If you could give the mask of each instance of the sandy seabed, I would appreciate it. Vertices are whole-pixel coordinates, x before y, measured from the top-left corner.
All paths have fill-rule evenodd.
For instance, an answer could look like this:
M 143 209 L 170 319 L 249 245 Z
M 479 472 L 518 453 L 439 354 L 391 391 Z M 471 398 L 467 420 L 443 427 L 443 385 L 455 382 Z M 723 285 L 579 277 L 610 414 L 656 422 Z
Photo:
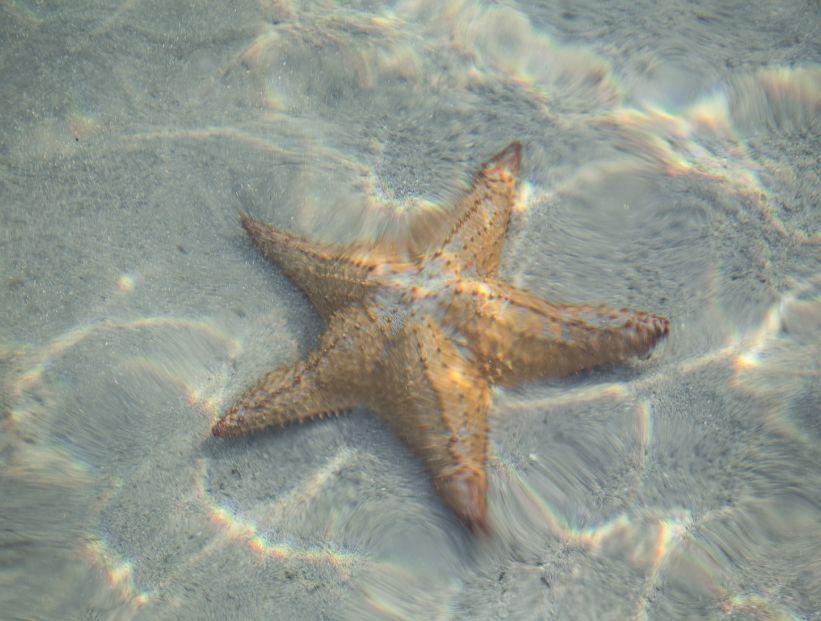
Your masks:
M 414 1 L 387 3 L 313 2 L 2 4 L 0 14 L 0 617 L 41 619 L 818 619 L 821 608 L 821 256 L 819 178 L 821 80 L 818 3 L 492 3 Z M 424 469 L 384 424 L 366 410 L 229 443 L 211 439 L 208 429 L 227 404 L 262 371 L 295 361 L 312 347 L 323 325 L 295 286 L 260 257 L 238 226 L 239 210 L 305 237 L 337 243 L 406 236 L 418 214 L 448 208 L 481 162 L 513 140 L 523 141 L 523 190 L 502 258 L 505 278 L 550 300 L 640 308 L 670 317 L 672 335 L 650 358 L 573 378 L 493 391 L 489 504 L 494 536 L 477 540 L 442 506 Z

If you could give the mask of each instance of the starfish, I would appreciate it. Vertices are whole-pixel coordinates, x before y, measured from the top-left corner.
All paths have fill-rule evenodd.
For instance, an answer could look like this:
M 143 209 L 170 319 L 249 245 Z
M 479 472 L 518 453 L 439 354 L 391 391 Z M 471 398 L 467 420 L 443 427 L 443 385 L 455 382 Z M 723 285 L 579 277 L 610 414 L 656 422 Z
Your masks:
M 385 244 L 336 246 L 308 242 L 242 214 L 240 222 L 257 246 L 301 288 L 328 325 L 317 346 L 305 359 L 265 374 L 241 396 L 213 426 L 212 435 L 232 437 L 365 406 L 385 419 L 426 465 L 445 504 L 474 532 L 489 532 L 486 502 L 487 480 L 488 420 L 492 385 L 508 386 L 547 377 L 561 377 L 647 353 L 668 331 L 668 319 L 652 314 L 602 306 L 554 304 L 505 282 L 498 274 L 502 249 L 517 192 L 522 147 L 516 141 L 483 165 L 470 190 L 457 202 L 447 225 L 426 249 L 406 249 L 403 253 Z

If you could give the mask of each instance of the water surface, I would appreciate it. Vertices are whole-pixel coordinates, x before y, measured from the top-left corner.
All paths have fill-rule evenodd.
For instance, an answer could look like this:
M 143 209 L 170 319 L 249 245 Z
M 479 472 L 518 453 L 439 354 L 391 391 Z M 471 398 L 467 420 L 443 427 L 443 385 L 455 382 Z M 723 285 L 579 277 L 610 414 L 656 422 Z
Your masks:
M 0 412 L 0 610 L 10 619 L 818 619 L 821 608 L 821 505 L 819 168 L 821 86 L 817 3 L 502 3 L 409 1 L 398 2 L 6 3 L 0 10 Z M 504 252 L 502 276 L 550 300 L 635 307 L 670 317 L 671 337 L 649 359 L 568 379 L 493 391 L 489 505 L 495 536 L 477 540 L 442 506 L 424 469 L 383 423 L 365 410 L 228 444 L 210 439 L 209 427 L 226 405 L 258 374 L 306 354 L 322 330 L 322 322 L 292 283 L 260 257 L 237 224 L 240 209 L 298 235 L 338 243 L 406 235 L 416 215 L 448 206 L 466 186 L 479 164 L 513 140 L 523 142 L 523 193 Z

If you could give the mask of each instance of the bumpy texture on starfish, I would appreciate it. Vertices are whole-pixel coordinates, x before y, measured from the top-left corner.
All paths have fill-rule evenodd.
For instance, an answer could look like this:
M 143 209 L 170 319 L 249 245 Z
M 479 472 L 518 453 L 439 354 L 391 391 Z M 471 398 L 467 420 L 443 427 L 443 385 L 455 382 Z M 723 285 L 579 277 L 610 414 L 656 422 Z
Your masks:
M 211 429 L 215 436 L 238 436 L 319 416 L 346 411 L 362 403 L 386 419 L 428 467 L 442 500 L 473 530 L 487 532 L 486 475 L 488 420 L 492 384 L 506 386 L 538 378 L 563 376 L 648 352 L 668 331 L 668 320 L 652 314 L 599 306 L 552 304 L 498 279 L 501 252 L 517 190 L 521 146 L 514 142 L 486 164 L 474 180 L 473 187 L 457 204 L 448 227 L 431 249 L 401 253 L 385 248 L 356 245 L 345 248 L 311 243 L 273 228 L 242 214 L 241 223 L 258 247 L 298 284 L 328 324 L 316 350 L 292 366 L 278 368 L 258 380 Z

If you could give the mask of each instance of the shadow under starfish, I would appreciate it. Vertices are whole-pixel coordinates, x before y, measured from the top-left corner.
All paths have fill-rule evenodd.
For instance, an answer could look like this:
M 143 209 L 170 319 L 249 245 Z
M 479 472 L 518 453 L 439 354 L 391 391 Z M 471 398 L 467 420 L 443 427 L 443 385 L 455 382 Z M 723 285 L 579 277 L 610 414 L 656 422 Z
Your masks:
M 522 146 L 515 141 L 481 168 L 469 192 L 457 204 L 445 235 L 427 250 L 401 254 L 387 247 L 357 245 L 341 247 L 311 243 L 241 214 L 241 223 L 258 247 L 302 289 L 328 324 L 315 350 L 296 364 L 273 370 L 252 385 L 212 428 L 214 436 L 238 436 L 364 405 L 383 417 L 426 464 L 442 499 L 472 531 L 488 532 L 486 501 L 486 470 L 488 423 L 492 384 L 507 386 L 539 378 L 560 377 L 648 352 L 669 330 L 668 319 L 653 314 L 603 306 L 553 304 L 506 283 L 498 277 L 502 249 L 517 191 Z

